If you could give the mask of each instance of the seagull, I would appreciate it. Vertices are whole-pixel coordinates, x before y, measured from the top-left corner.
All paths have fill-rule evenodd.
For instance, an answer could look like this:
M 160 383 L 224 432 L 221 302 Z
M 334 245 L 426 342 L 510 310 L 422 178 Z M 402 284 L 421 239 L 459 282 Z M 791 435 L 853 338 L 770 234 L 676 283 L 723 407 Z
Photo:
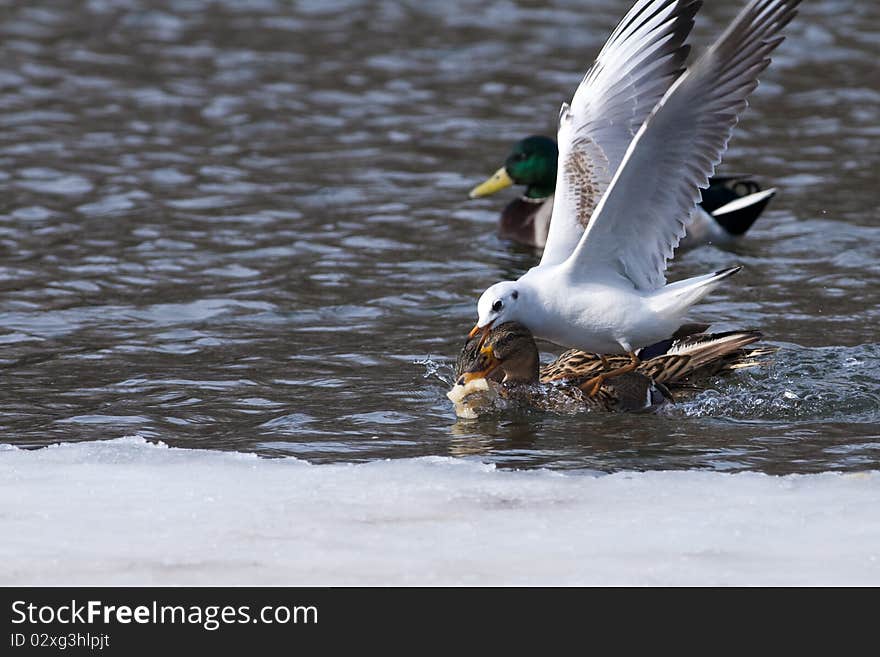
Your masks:
M 603 76 L 625 76 L 627 80 L 665 74 L 671 55 L 654 60 L 645 50 L 655 54 L 679 30 L 678 18 L 695 10 L 692 2 L 639 2 L 616 30 L 577 90 L 571 104 L 562 105 L 558 134 L 559 154 L 556 193 L 548 240 L 541 262 L 516 281 L 498 282 L 483 293 L 478 302 L 478 322 L 469 335 L 486 335 L 493 325 L 517 320 L 537 337 L 563 346 L 602 354 L 629 354 L 631 364 L 600 376 L 591 388 L 596 392 L 605 379 L 635 370 L 639 362 L 636 350 L 670 336 L 680 327 L 689 308 L 742 267 L 733 267 L 666 285 L 665 270 L 718 163 L 761 72 L 770 64 L 769 54 L 783 41 L 780 31 L 793 19 L 800 0 L 751 0 L 717 41 L 668 88 L 628 145 L 610 183 L 594 205 L 597 161 L 613 161 L 600 137 L 606 125 L 625 117 L 606 114 L 614 105 L 592 89 Z M 667 11 L 661 25 L 655 19 Z

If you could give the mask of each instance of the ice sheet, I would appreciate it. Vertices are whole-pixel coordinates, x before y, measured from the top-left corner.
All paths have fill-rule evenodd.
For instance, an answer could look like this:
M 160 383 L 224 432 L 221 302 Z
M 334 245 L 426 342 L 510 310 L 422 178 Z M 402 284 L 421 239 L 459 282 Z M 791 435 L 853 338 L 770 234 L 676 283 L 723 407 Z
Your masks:
M 68 444 L 27 451 L 0 444 L 0 584 L 199 584 L 353 585 L 556 584 L 715 585 L 880 584 L 880 472 L 791 476 L 681 471 L 597 475 L 534 471 L 501 471 L 479 462 L 437 457 L 358 464 L 314 465 L 292 458 L 266 460 L 253 455 L 170 448 L 131 437 L 111 441 Z

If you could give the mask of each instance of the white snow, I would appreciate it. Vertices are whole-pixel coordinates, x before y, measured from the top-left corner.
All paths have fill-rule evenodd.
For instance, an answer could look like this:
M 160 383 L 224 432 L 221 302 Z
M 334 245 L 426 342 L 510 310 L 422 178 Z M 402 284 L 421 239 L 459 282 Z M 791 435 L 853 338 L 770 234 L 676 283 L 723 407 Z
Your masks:
M 598 475 L 534 471 L 502 471 L 478 462 L 436 457 L 357 464 L 315 465 L 292 458 L 266 460 L 252 455 L 168 448 L 133 437 L 110 441 L 60 445 L 33 451 L 0 444 L 0 585 L 232 585 L 535 585 L 880 585 L 880 472 L 791 476 L 683 471 Z

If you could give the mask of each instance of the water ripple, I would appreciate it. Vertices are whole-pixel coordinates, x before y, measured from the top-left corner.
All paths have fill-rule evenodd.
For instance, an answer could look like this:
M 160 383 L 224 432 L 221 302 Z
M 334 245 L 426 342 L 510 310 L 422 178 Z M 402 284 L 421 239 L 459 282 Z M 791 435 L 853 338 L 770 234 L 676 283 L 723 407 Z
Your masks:
M 533 252 L 501 241 L 493 234 L 497 213 L 511 195 L 468 201 L 467 190 L 497 168 L 511 142 L 528 134 L 553 132 L 560 102 L 568 97 L 621 11 L 618 2 L 523 4 L 506 2 L 376 1 L 93 0 L 44 6 L 15 0 L 4 3 L 0 66 L 0 180 L 5 192 L 0 210 L 0 370 L 0 426 L 5 440 L 29 446 L 140 433 L 174 445 L 288 454 L 321 461 L 451 454 L 510 466 L 600 470 L 635 468 L 755 469 L 767 472 L 863 469 L 877 464 L 880 231 L 875 217 L 880 93 L 876 84 L 877 3 L 805 3 L 732 141 L 724 169 L 751 172 L 781 192 L 745 241 L 727 251 L 709 247 L 677 258 L 669 274 L 674 279 L 740 263 L 746 269 L 693 313 L 720 329 L 760 327 L 781 350 L 773 366 L 725 379 L 657 416 L 516 413 L 475 424 L 457 423 L 445 396 L 454 357 L 473 321 L 475 297 L 491 282 L 518 275 L 537 261 Z M 736 10 L 725 3 L 705 3 L 694 38 L 703 44 Z

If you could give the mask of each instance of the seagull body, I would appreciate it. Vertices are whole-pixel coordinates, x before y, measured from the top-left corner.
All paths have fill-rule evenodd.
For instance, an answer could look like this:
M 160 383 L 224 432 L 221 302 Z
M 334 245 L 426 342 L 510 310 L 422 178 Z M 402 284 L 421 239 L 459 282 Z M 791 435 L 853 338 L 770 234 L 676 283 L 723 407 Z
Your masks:
M 515 308 L 516 315 L 509 314 L 507 321 L 519 321 L 526 325 L 536 336 L 559 345 L 596 353 L 610 354 L 629 353 L 639 348 L 665 339 L 679 328 L 688 309 L 723 280 L 739 271 L 740 266 L 678 282 L 656 290 L 641 291 L 625 278 L 610 272 L 604 272 L 584 282 L 568 261 L 557 265 L 534 267 L 516 282 L 503 282 L 491 287 L 480 300 L 478 307 L 480 317 L 493 316 L 492 304 L 504 299 Z
M 782 40 L 778 33 L 791 19 L 800 0 L 752 0 L 720 38 L 691 68 L 681 75 L 681 65 L 687 53 L 685 41 L 700 3 L 687 0 L 639 0 L 619 25 L 575 93 L 571 105 L 563 104 L 558 135 L 559 155 L 554 205 L 547 244 L 540 264 L 517 281 L 494 284 L 478 300 L 478 322 L 471 334 L 487 333 L 493 325 L 513 320 L 526 325 L 537 337 L 568 347 L 606 354 L 629 353 L 636 364 L 635 350 L 676 332 L 689 308 L 740 268 L 732 268 L 666 285 L 666 265 L 686 230 L 702 189 L 706 188 L 759 76 L 769 63 L 768 55 Z

